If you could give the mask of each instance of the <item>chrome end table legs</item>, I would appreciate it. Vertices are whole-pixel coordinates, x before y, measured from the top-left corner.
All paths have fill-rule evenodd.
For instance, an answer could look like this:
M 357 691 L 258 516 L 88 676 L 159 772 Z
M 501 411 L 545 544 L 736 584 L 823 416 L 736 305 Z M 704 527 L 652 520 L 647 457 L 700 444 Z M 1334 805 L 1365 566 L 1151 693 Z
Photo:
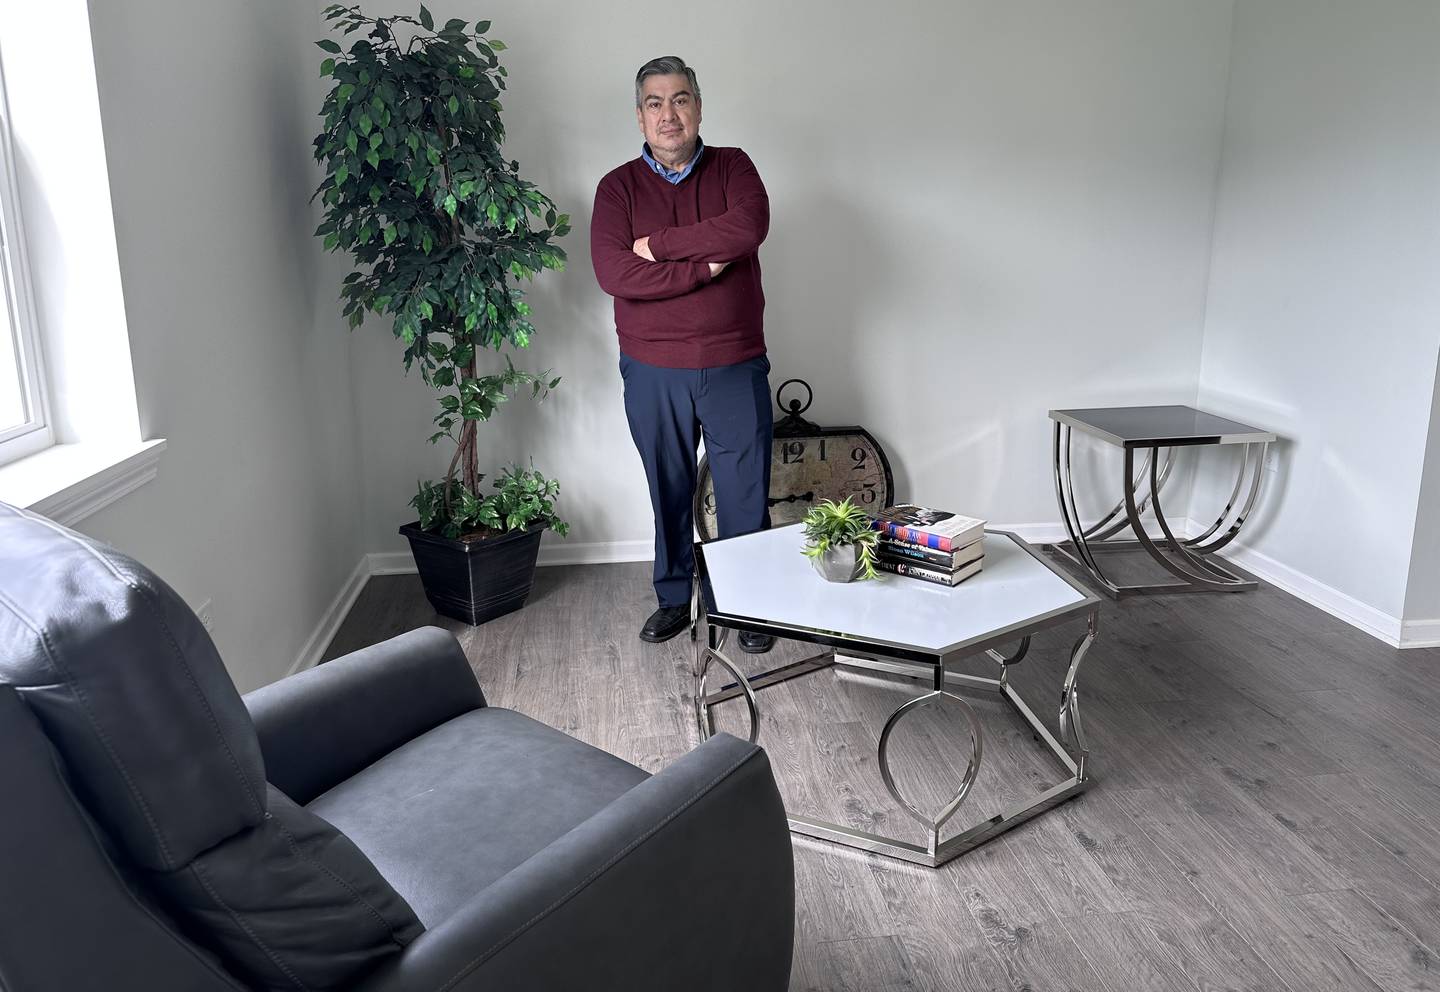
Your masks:
M 1255 589 L 1259 584 L 1210 557 L 1234 540 L 1255 505 L 1260 490 L 1269 441 L 1246 442 L 1232 493 L 1216 520 L 1201 534 L 1186 539 L 1176 536 L 1161 504 L 1161 492 L 1173 466 L 1175 447 L 1163 445 L 1124 446 L 1123 495 L 1119 502 L 1093 525 L 1085 528 L 1076 506 L 1071 465 L 1072 427 L 1057 420 L 1053 425 L 1053 470 L 1056 499 L 1069 540 L 1049 546 L 1049 550 L 1087 572 L 1104 591 L 1114 598 L 1139 594 L 1191 592 L 1237 592 Z M 1142 549 L 1179 582 L 1121 585 L 1110 579 L 1100 561 L 1101 553 Z M 1140 516 L 1150 507 L 1163 535 L 1163 543 L 1147 533 Z M 1118 540 L 1111 539 L 1128 527 L 1134 538 Z M 1137 471 L 1135 452 L 1145 452 Z

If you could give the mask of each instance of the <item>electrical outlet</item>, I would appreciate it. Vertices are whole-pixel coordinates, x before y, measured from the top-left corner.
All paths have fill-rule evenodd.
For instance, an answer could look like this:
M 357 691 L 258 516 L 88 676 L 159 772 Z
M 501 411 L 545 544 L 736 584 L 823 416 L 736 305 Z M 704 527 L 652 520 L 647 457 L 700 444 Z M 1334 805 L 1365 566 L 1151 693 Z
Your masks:
M 196 609 L 196 614 L 205 629 L 213 636 L 215 631 L 212 603 L 212 599 L 208 599 Z

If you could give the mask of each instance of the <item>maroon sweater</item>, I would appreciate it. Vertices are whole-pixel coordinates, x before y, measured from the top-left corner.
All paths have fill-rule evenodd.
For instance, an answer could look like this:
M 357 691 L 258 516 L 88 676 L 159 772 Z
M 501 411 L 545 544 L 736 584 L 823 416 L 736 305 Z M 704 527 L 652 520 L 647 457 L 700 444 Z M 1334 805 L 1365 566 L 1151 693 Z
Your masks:
M 764 300 L 757 250 L 768 230 L 769 212 L 767 192 L 752 162 L 741 149 L 707 145 L 693 172 L 678 184 L 670 184 L 639 157 L 604 176 L 597 189 L 591 228 L 591 256 L 599 284 L 613 299 L 621 352 L 644 363 L 673 368 L 702 368 L 733 364 L 764 354 L 763 318 Z M 633 253 L 633 241 L 648 236 L 654 263 Z M 730 262 L 728 267 L 712 280 L 709 262 Z

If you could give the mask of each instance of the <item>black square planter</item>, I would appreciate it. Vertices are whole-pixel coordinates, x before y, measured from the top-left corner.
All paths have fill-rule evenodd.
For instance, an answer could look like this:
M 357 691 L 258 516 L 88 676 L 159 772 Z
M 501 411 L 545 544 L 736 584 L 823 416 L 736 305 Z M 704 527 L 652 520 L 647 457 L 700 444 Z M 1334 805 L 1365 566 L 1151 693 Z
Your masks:
M 399 532 L 408 538 L 428 601 L 438 613 L 475 626 L 522 608 L 531 592 L 541 537 L 546 528 L 544 524 L 494 537 L 471 541 L 456 540 L 421 530 L 417 521 L 400 527 Z

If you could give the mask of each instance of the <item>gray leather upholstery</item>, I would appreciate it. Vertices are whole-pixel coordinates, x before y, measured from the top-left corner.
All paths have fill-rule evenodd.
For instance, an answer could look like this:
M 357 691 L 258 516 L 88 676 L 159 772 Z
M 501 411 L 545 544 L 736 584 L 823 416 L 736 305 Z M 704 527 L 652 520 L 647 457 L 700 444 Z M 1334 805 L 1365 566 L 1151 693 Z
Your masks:
M 202 992 L 253 989 L 473 992 L 484 990 L 782 990 L 788 986 L 793 922 L 792 860 L 786 818 L 761 749 L 721 734 L 655 776 L 510 711 L 489 708 L 454 637 L 434 629 L 412 632 L 239 699 L 203 627 L 166 585 L 131 558 L 0 503 L 0 797 L 0 987 L 7 992 Z
M 127 863 L 144 871 L 147 885 L 190 934 L 222 959 L 229 970 L 258 988 L 323 990 L 341 987 L 414 939 L 422 928 L 410 908 L 354 845 L 316 815 L 289 802 L 272 803 L 255 728 L 207 633 L 183 601 L 157 576 L 125 555 L 43 519 L 0 503 L 0 682 L 14 686 L 62 759 L 81 800 Z
M 269 781 L 298 803 L 305 804 L 408 741 L 458 715 L 485 706 L 485 698 L 466 657 L 453 635 L 434 627 L 414 630 L 346 656 L 345 664 L 323 664 L 247 694 L 245 699 L 260 739 Z
M 357 843 L 396 889 L 401 892 L 428 928 L 444 921 L 476 893 L 649 777 L 643 770 L 508 709 L 484 708 L 462 715 L 418 737 L 312 802 L 309 807 Z
M 100 830 L 71 789 L 61 761 L 35 719 L 13 688 L 0 684 L 0 796 L 4 797 L 0 823 L 0 987 L 10 992 L 117 992 L 132 987 L 154 992 L 234 992 L 244 989 L 212 957 L 189 942 L 113 857 Z M 116 976 L 133 976 L 128 984 Z
M 404 992 L 445 989 L 449 992 L 596 992 L 781 992 L 789 986 L 794 914 L 792 853 L 784 811 L 764 751 L 721 733 L 635 788 L 481 892 L 447 921 L 429 930 L 360 985 L 356 992 Z

